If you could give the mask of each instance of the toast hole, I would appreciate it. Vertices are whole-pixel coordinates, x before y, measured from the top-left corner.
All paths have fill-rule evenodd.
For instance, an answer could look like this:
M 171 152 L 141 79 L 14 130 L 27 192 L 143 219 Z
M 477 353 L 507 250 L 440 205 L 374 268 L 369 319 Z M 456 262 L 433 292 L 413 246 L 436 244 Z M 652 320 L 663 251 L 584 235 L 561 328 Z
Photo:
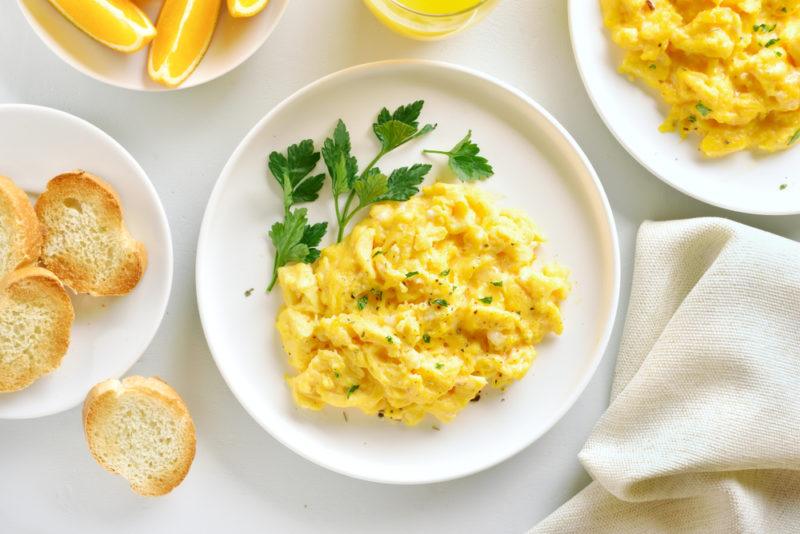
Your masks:
M 64 206 L 68 208 L 76 211 L 80 213 L 83 213 L 82 209 L 81 204 L 77 199 L 69 197 L 71 198 L 66 198 L 63 202 Z

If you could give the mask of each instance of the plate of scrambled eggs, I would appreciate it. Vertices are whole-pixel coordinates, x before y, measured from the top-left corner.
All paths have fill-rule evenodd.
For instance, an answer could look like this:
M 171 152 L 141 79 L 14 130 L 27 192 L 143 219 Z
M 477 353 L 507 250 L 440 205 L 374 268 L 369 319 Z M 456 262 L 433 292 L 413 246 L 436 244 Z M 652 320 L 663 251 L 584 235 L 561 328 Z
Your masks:
M 643 166 L 672 186 L 704 202 L 735 211 L 775 215 L 800 213 L 800 60 L 800 0 L 571 0 L 569 7 L 573 47 L 583 81 L 598 112 L 617 139 Z
M 602 358 L 616 314 L 619 286 L 619 258 L 615 226 L 602 186 L 580 148 L 550 115 L 522 93 L 482 74 L 440 62 L 400 61 L 362 65 L 323 78 L 290 97 L 259 122 L 234 152 L 212 193 L 201 230 L 197 259 L 198 304 L 207 340 L 222 375 L 244 408 L 274 437 L 309 460 L 346 475 L 384 483 L 414 484 L 454 479 L 489 467 L 520 451 L 548 430 L 577 399 Z M 341 243 L 331 229 L 322 241 L 318 257 L 280 267 L 274 292 L 265 292 L 276 257 L 266 231 L 284 216 L 279 187 L 265 173 L 265 155 L 317 133 L 318 147 L 340 117 L 350 126 L 353 154 L 373 152 L 376 141 L 367 127 L 382 106 L 393 107 L 417 99 L 425 99 L 422 121 L 439 124 L 434 131 L 386 156 L 385 168 L 426 161 L 433 166 L 419 192 L 406 201 L 377 202 L 349 226 Z M 422 149 L 453 145 L 470 128 L 480 141 L 480 150 L 494 165 L 494 177 L 478 184 L 457 182 L 449 173 L 447 161 L 422 154 Z M 317 201 L 303 205 L 310 221 L 336 221 L 328 183 Z

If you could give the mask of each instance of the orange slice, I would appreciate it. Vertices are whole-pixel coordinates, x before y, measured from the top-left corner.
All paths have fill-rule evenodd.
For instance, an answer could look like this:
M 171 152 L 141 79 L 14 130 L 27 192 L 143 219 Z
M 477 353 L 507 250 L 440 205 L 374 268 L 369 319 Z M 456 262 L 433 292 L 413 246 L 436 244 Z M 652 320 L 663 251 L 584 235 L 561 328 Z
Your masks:
M 116 50 L 128 53 L 136 52 L 152 40 L 156 34 L 156 30 L 148 17 L 131 0 L 49 0 L 53 5 L 68 19 L 80 29 L 98 41 Z
M 185 81 L 201 61 L 207 49 L 216 26 L 222 0 L 165 0 L 156 25 L 158 33 L 150 48 L 148 62 L 148 73 L 153 80 L 169 87 L 176 87 Z
M 262 11 L 266 6 L 270 0 L 227 0 L 228 11 L 232 17 L 250 17 L 255 15 Z

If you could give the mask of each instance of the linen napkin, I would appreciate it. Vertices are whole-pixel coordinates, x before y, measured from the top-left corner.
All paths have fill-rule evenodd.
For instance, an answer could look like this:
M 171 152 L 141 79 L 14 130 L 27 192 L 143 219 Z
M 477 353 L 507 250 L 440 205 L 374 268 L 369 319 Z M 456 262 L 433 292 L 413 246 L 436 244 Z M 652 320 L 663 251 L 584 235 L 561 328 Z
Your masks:
M 642 224 L 638 236 L 631 298 L 617 364 L 610 406 L 593 430 L 578 458 L 595 481 L 529 532 L 538 534 L 582 532 L 601 533 L 800 533 L 800 244 L 725 219 L 703 219 Z

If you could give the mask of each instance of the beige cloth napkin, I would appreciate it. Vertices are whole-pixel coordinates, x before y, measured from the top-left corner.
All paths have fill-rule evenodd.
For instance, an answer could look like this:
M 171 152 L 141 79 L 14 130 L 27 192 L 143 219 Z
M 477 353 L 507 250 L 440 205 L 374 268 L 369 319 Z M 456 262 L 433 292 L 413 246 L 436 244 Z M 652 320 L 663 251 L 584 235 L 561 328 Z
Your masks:
M 597 424 L 578 457 L 595 481 L 537 526 L 531 533 L 776 533 L 800 533 L 800 244 L 725 219 L 704 219 L 644 224 L 639 231 L 631 299 L 618 359 L 610 407 Z

